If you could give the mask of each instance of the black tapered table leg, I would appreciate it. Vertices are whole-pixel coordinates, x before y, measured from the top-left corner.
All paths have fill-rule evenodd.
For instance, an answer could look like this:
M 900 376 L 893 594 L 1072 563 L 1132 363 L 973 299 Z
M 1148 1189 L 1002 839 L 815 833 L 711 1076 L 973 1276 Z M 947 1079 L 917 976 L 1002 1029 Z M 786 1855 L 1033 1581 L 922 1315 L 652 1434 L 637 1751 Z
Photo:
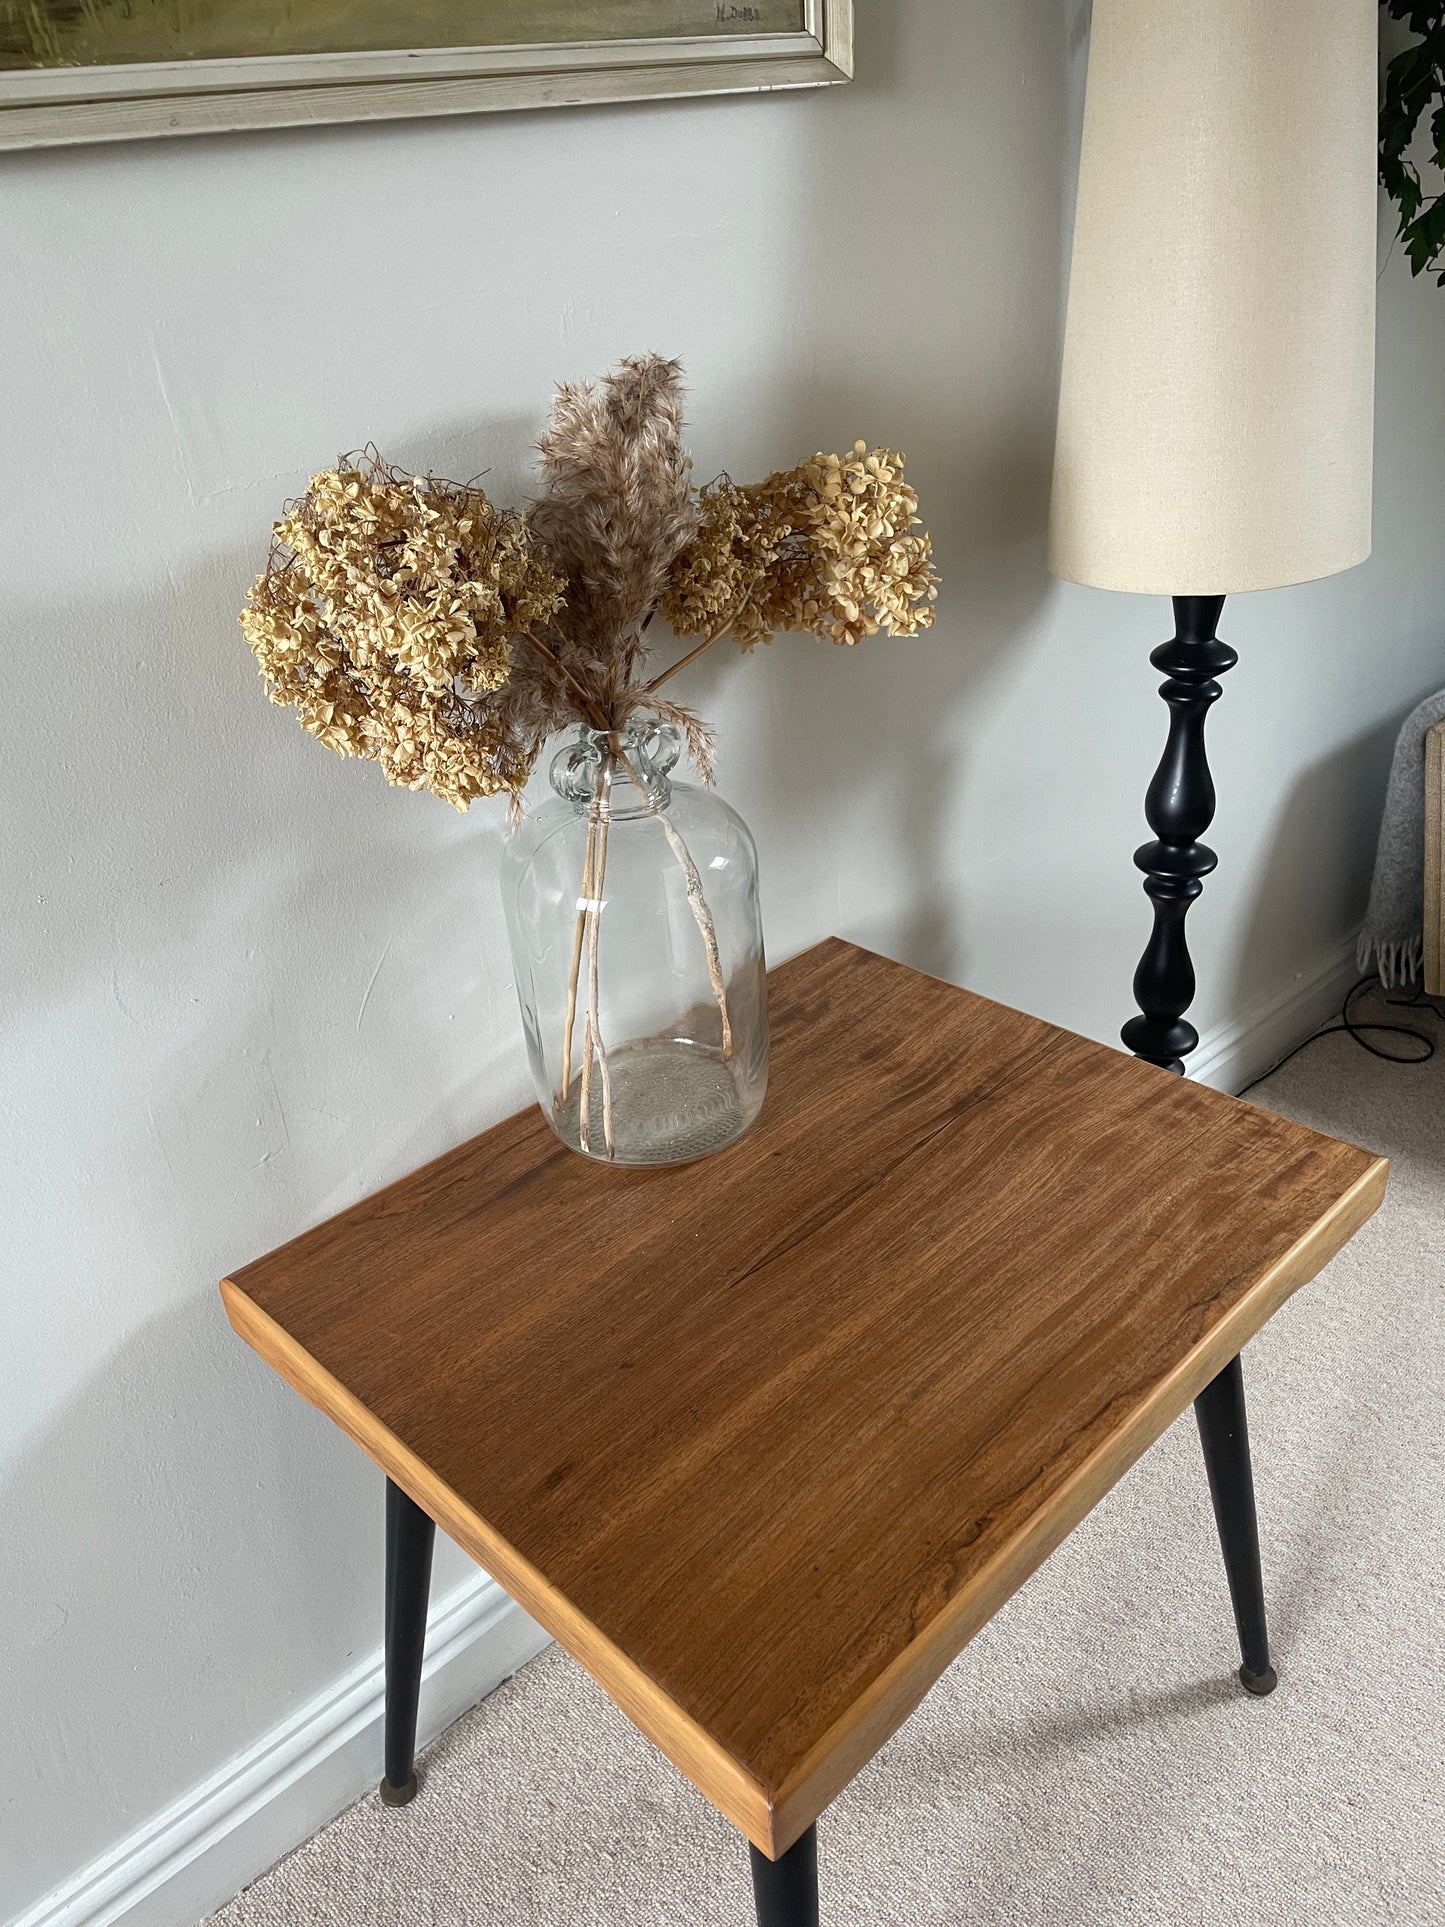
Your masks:
M 819 1927 L 819 1900 L 816 1826 L 811 1826 L 778 1860 L 771 1860 L 750 1844 L 750 1857 L 758 1927 Z
M 1242 1655 L 1239 1678 L 1248 1692 L 1262 1697 L 1273 1690 L 1278 1681 L 1269 1654 L 1257 1519 L 1250 1458 L 1241 1360 L 1237 1355 L 1195 1400 L 1195 1409 Z
M 414 1756 L 435 1528 L 431 1518 L 388 1478 L 386 1490 L 385 1691 L 384 1777 L 380 1786 L 380 1798 L 388 1805 L 403 1805 L 417 1793 Z

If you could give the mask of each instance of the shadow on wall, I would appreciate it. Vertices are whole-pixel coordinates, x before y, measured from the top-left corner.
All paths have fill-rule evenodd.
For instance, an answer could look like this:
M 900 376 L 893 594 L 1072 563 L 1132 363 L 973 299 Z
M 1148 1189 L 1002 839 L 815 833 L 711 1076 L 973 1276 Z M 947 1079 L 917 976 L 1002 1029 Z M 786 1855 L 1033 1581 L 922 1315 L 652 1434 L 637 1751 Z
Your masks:
M 898 155 L 880 171 L 877 147 L 853 123 L 876 125 L 879 99 L 900 93 L 901 7 L 869 4 L 857 12 L 857 80 L 814 112 L 816 178 L 828 185 L 793 263 L 801 308 L 817 316 L 766 401 L 771 447 L 782 464 L 820 447 L 846 449 L 853 437 L 905 450 L 943 581 L 936 626 L 916 640 L 871 639 L 846 652 L 787 635 L 773 644 L 767 688 L 755 711 L 772 815 L 796 829 L 799 849 L 849 842 L 848 825 L 889 824 L 888 874 L 838 867 L 839 931 L 956 982 L 968 978 L 967 915 L 949 842 L 969 781 L 965 710 L 1017 655 L 1051 583 L 1044 563 L 1062 294 L 1059 241 L 1066 124 L 1055 6 L 1044 0 L 1014 8 L 952 7 L 910 36 L 908 58 L 954 76 L 1025 73 L 1057 88 L 1057 112 L 1043 117 L 1054 146 L 1028 145 L 1029 195 L 1016 223 L 1000 223 L 999 208 L 1018 205 L 1019 154 L 988 117 L 938 110 L 937 83 L 916 72 L 903 76 L 903 92 L 932 98 L 934 108 L 912 117 Z M 903 222 L 916 234 L 916 274 L 869 280 L 860 235 Z M 920 380 L 914 343 L 938 336 L 940 278 L 953 304 L 946 326 L 958 341 L 957 371 L 947 383 Z M 734 666 L 713 656 L 678 691 L 706 713 Z M 779 902 L 787 897 L 786 858 L 763 848 L 764 880 L 782 873 Z M 737 396 L 729 409 L 758 408 L 758 397 Z
M 1226 1008 L 1246 1009 L 1278 987 L 1278 959 L 1299 955 L 1296 927 L 1314 924 L 1318 900 L 1354 905 L 1341 938 L 1364 917 L 1379 827 L 1378 809 L 1362 812 L 1360 798 L 1383 799 L 1398 722 L 1393 719 L 1364 732 L 1306 768 L 1294 782 L 1278 819 L 1236 954 L 1237 964 Z M 1314 861 L 1302 861 L 1301 852 L 1308 852 Z

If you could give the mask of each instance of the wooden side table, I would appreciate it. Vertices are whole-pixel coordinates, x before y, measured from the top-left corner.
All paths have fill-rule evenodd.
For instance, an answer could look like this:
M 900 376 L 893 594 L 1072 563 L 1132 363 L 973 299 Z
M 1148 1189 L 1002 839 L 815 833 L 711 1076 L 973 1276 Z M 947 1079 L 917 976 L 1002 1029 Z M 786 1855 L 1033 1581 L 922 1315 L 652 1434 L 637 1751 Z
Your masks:
M 655 1172 L 609 1170 L 565 1152 L 534 1110 L 516 1116 L 238 1272 L 221 1285 L 232 1324 L 288 1381 L 347 1431 L 387 1474 L 385 1799 L 409 1799 L 433 1525 L 437 1521 L 535 1616 L 749 1841 L 761 1927 L 812 1927 L 818 1918 L 815 1821 L 985 1622 L 1188 1403 L 1195 1403 L 1241 1645 L 1243 1686 L 1272 1690 L 1239 1349 L 1381 1202 L 1385 1161 L 833 939 L 772 974 L 773 1080 L 762 1120 L 740 1144 L 698 1165 Z

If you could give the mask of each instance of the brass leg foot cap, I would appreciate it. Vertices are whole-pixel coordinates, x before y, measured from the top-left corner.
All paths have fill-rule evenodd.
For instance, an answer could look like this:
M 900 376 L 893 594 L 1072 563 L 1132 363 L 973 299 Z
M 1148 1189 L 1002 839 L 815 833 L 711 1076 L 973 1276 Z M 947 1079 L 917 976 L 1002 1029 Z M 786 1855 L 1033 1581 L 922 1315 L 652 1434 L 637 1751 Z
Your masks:
M 1239 1670 L 1239 1678 L 1245 1690 L 1253 1696 L 1264 1697 L 1271 1693 L 1277 1685 L 1277 1675 L 1273 1667 L 1268 1667 L 1261 1673 L 1252 1672 L 1242 1665 Z
M 385 1779 L 380 1783 L 379 1792 L 382 1803 L 388 1806 L 401 1806 L 410 1802 L 416 1795 L 418 1788 L 417 1776 L 414 1772 L 403 1786 L 395 1786 Z

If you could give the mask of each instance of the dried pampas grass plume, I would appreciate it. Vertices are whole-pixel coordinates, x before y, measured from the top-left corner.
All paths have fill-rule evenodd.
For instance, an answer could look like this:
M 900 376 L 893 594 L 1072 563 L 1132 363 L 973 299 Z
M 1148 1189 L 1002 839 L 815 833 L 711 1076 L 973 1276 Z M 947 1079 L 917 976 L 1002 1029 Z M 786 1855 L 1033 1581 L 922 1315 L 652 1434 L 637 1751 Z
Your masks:
M 554 618 L 552 635 L 560 656 L 589 664 L 619 691 L 630 681 L 642 648 L 641 630 L 663 591 L 668 572 L 695 532 L 698 520 L 689 459 L 682 446 L 682 384 L 680 363 L 651 355 L 627 358 L 598 383 L 563 384 L 557 392 L 549 425 L 539 441 L 543 492 L 532 508 L 532 521 L 567 577 L 567 597 Z

